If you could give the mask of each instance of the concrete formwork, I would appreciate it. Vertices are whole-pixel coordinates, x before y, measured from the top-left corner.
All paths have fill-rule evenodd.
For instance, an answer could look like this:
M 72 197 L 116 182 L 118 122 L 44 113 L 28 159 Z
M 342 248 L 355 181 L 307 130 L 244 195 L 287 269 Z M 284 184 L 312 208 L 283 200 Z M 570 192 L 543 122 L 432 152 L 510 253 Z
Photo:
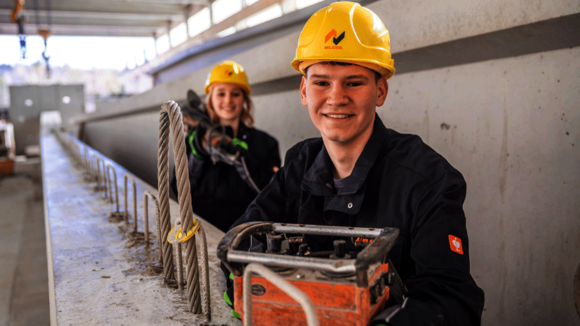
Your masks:
M 426 143 L 442 154 L 464 174 L 469 187 L 465 206 L 470 236 L 472 275 L 487 294 L 483 325 L 573 325 L 580 321 L 574 302 L 573 284 L 574 272 L 580 260 L 580 205 L 578 189 L 580 185 L 580 115 L 577 104 L 580 100 L 580 49 L 564 44 L 575 44 L 579 34 L 573 30 L 555 28 L 579 23 L 580 2 L 574 1 L 518 1 L 507 3 L 493 1 L 463 2 L 459 1 L 415 2 L 411 4 L 382 0 L 369 5 L 381 18 L 390 30 L 396 64 L 400 58 L 429 58 L 435 46 L 444 54 L 445 45 L 455 41 L 446 60 L 461 62 L 461 65 L 441 64 L 442 57 L 434 57 L 430 63 L 405 61 L 405 69 L 390 80 L 390 92 L 385 105 L 377 110 L 386 125 L 396 130 L 420 135 Z M 297 141 L 318 135 L 299 99 L 298 86 L 299 78 L 289 65 L 294 53 L 298 32 L 291 33 L 229 57 L 245 66 L 251 83 L 263 89 L 253 97 L 256 108 L 256 126 L 279 138 L 282 154 Z M 205 77 L 212 66 L 208 65 L 190 74 L 165 83 L 146 93 L 114 104 L 85 119 L 85 139 L 95 142 L 93 146 L 114 159 L 127 160 L 129 170 L 146 164 L 154 166 L 158 115 L 141 112 L 155 110 L 166 99 L 183 100 L 189 87 L 201 93 Z M 506 44 L 524 39 L 529 46 L 523 53 L 514 48 L 496 55 L 489 55 Z M 461 51 L 477 42 L 476 36 L 488 40 L 481 56 Z M 131 164 L 124 153 L 110 154 L 120 148 L 132 149 L 143 157 Z M 139 113 L 121 118 L 106 118 L 118 110 Z M 128 121 L 138 122 L 138 129 L 122 130 Z M 534 35 L 552 35 L 552 40 Z M 412 51 L 415 56 L 404 56 Z

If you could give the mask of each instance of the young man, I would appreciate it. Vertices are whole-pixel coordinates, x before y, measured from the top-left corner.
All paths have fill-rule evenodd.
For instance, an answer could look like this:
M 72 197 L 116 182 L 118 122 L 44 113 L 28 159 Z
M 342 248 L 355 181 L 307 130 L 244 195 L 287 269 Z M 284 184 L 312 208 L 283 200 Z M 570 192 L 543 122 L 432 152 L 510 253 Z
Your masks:
M 377 325 L 479 325 L 484 301 L 483 291 L 476 285 L 470 274 L 468 240 L 463 209 L 466 185 L 462 175 L 417 136 L 401 134 L 386 128 L 375 112 L 377 106 L 383 105 L 388 93 L 387 79 L 396 71 L 391 57 L 389 35 L 381 20 L 369 10 L 355 3 L 339 2 L 320 10 L 309 19 L 301 34 L 293 67 L 304 74 L 300 88 L 302 104 L 307 107 L 312 120 L 322 138 L 305 140 L 287 151 L 284 165 L 234 225 L 252 221 L 269 221 L 325 225 L 371 227 L 394 227 L 400 229 L 400 235 L 389 256 L 409 292 L 403 304 L 388 308 L 370 324 Z M 332 250 L 332 239 L 320 237 L 307 240 L 313 250 Z

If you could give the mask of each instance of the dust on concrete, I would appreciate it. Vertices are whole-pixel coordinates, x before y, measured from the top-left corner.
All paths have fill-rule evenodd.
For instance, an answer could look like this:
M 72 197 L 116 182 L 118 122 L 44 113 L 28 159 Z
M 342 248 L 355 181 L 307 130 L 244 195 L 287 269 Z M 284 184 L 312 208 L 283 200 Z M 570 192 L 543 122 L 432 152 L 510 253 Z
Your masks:
M 58 309 L 57 322 L 64 324 L 118 324 L 133 325 L 156 324 L 170 325 L 201 324 L 203 317 L 188 312 L 187 291 L 175 291 L 172 285 L 164 282 L 159 264 L 159 251 L 155 222 L 150 228 L 149 247 L 145 248 L 143 232 L 132 233 L 134 225 L 126 223 L 124 219 L 109 219 L 110 203 L 94 192 L 91 184 L 85 183 L 81 170 L 72 168 L 69 159 L 62 155 L 62 150 L 51 139 L 43 137 L 43 153 L 48 154 L 42 159 L 52 163 L 45 165 L 44 178 L 48 191 L 46 196 L 53 241 L 54 268 L 56 281 L 55 292 Z M 222 296 L 225 289 L 225 281 L 215 254 L 216 241 L 223 235 L 211 225 L 207 225 L 212 309 L 212 322 L 216 324 L 240 325 L 231 314 L 231 310 L 224 302 Z M 155 191 L 137 179 L 137 189 Z M 169 208 L 173 211 L 178 211 L 178 205 L 172 202 Z M 119 172 L 123 168 L 110 162 Z M 141 201 L 138 207 L 143 208 Z
M 124 218 L 120 214 L 121 218 L 109 217 L 109 222 L 117 224 L 117 230 L 121 237 L 122 244 L 125 249 L 124 255 L 131 267 L 122 271 L 124 276 L 144 275 L 145 276 L 159 276 L 163 272 L 163 268 L 160 264 L 160 257 L 157 238 L 153 232 L 149 232 L 149 247 L 145 248 L 145 236 L 144 232 L 134 231 L 129 231 L 134 226 L 124 222 Z

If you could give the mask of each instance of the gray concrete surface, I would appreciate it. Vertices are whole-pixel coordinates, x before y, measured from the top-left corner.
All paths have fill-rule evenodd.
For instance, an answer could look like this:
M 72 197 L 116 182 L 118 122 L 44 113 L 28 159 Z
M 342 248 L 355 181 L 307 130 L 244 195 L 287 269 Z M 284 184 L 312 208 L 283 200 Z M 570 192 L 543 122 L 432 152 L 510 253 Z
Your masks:
M 46 222 L 48 226 L 49 282 L 52 324 L 65 325 L 100 325 L 104 324 L 127 325 L 199 325 L 205 321 L 205 317 L 187 312 L 187 293 L 166 286 L 159 272 L 155 272 L 153 266 L 157 265 L 158 253 L 156 234 L 155 211 L 152 204 L 149 210 L 150 233 L 152 246 L 146 250 L 143 241 L 133 241 L 127 234 L 132 227 L 135 215 L 132 208 L 132 194 L 130 190 L 129 208 L 131 227 L 123 222 L 109 220 L 108 216 L 114 206 L 94 190 L 95 183 L 85 181 L 80 165 L 67 153 L 53 134 L 41 136 L 43 182 L 46 211 Z M 212 324 L 240 325 L 224 301 L 225 281 L 216 253 L 217 244 L 223 236 L 223 232 L 200 218 L 207 235 L 212 313 Z M 139 231 L 143 233 L 144 213 L 143 191 L 147 190 L 157 195 L 157 190 L 135 177 L 138 196 L 138 215 Z M 124 211 L 123 176 L 127 171 L 117 164 L 104 157 L 107 164 L 113 165 L 116 169 L 121 211 Z M 174 222 L 179 215 L 177 202 L 171 201 L 170 206 L 171 215 Z
M 580 260 L 580 144 L 580 112 L 577 107 L 580 100 L 580 47 L 398 76 L 391 81 L 389 102 L 378 111 L 387 125 L 402 132 L 416 133 L 460 170 L 466 178 L 468 191 L 464 207 L 468 220 L 472 273 L 477 282 L 486 291 L 486 303 L 483 319 L 483 325 L 579 325 L 580 318 L 574 306 L 573 279 L 575 269 Z
M 42 187 L 40 183 L 40 171 L 39 160 L 31 162 L 20 162 L 15 164 L 15 174 L 0 179 L 0 326 L 37 325 L 50 325 L 49 313 L 48 283 L 42 191 Z

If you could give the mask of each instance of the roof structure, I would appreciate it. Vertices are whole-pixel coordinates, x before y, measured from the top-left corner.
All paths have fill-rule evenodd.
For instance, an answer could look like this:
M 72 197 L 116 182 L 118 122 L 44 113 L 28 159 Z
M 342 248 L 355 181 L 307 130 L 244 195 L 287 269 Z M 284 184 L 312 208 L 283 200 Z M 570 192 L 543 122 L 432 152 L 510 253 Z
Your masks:
M 38 29 L 48 29 L 52 35 L 85 36 L 114 36 L 137 37 L 157 37 L 179 24 L 203 8 L 208 6 L 209 2 L 205 0 L 109 0 L 89 1 L 67 0 L 26 0 L 21 12 L 25 19 L 25 32 L 29 35 L 37 33 Z M 0 0 L 0 34 L 8 34 L 13 35 L 18 33 L 18 26 L 12 22 L 10 16 L 15 7 L 15 2 L 11 0 Z

